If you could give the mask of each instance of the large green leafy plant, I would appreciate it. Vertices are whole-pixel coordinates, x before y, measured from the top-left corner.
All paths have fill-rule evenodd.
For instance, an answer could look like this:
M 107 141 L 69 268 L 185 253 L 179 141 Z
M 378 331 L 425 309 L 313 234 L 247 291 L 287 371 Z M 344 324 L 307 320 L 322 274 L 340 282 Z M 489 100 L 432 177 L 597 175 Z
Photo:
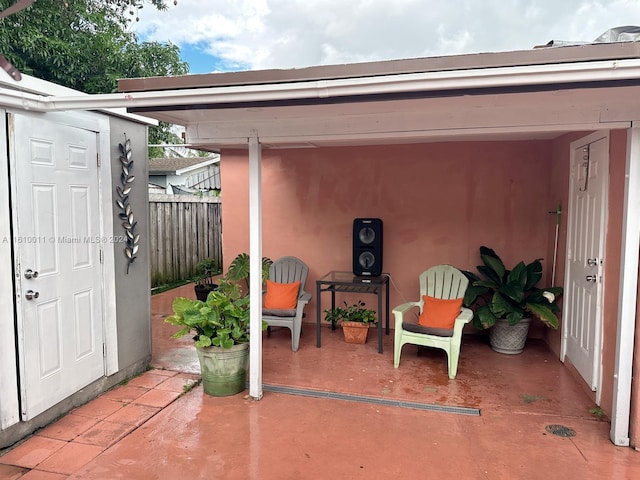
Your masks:
M 174 299 L 173 306 L 173 315 L 165 319 L 167 323 L 184 327 L 174 334 L 171 338 L 179 338 L 192 332 L 195 334 L 193 338 L 197 347 L 204 347 L 215 346 L 230 349 L 233 345 L 250 342 L 249 327 L 250 321 L 249 304 L 250 300 L 248 295 L 243 295 L 238 284 L 223 279 L 218 289 L 210 292 L 205 302 L 181 297 Z M 263 321 L 262 326 L 263 330 L 267 328 L 267 323 Z
M 246 253 L 240 253 L 232 260 L 227 273 L 227 279 L 234 282 L 239 282 L 244 281 L 247 289 L 249 288 L 250 278 L 250 256 Z M 261 262 L 262 268 L 262 282 L 269 278 L 269 273 L 270 267 L 273 262 L 269 257 L 263 257 Z
M 180 49 L 171 43 L 141 42 L 129 27 L 134 18 L 131 13 L 144 3 L 149 3 L 160 10 L 167 10 L 166 2 L 158 0 L 148 2 L 125 0 L 37 0 L 30 7 L 0 20 L 0 52 L 22 73 L 88 93 L 111 93 L 117 90 L 117 80 L 123 78 L 188 74 L 189 65 L 180 58 Z M 4 10 L 16 0 L 0 0 L 0 10 Z
M 474 310 L 474 324 L 477 328 L 484 329 L 489 328 L 495 324 L 498 319 L 507 319 L 510 325 L 514 325 L 524 318 L 535 317 L 539 319 L 549 327 L 557 329 L 559 321 L 557 316 L 559 309 L 556 302 L 558 298 L 563 292 L 562 287 L 550 287 L 541 289 L 536 286 L 542 277 L 542 268 L 541 259 L 537 259 L 528 264 L 521 261 L 511 270 L 507 269 L 499 256 L 492 249 L 482 246 L 480 250 L 480 256 L 483 264 L 477 267 L 480 276 L 468 271 L 462 272 L 469 278 L 470 284 L 467 290 L 463 301 L 464 305 Z
M 219 282 L 219 287 L 208 294 L 206 301 L 194 300 L 182 297 L 175 298 L 173 304 L 173 315 L 166 318 L 165 322 L 184 327 L 171 337 L 178 338 L 193 332 L 195 345 L 202 348 L 212 346 L 230 348 L 234 345 L 249 342 L 249 335 L 250 315 L 249 310 L 250 298 L 248 294 L 244 292 L 240 282 L 246 282 L 248 291 L 249 277 L 249 256 L 245 253 L 240 253 L 232 262 L 226 274 Z M 262 271 L 263 279 L 268 278 L 269 268 L 273 262 L 265 256 L 262 260 Z M 213 261 L 208 260 L 200 263 L 199 267 L 212 271 L 217 268 Z M 263 331 L 269 326 L 264 320 L 262 326 Z

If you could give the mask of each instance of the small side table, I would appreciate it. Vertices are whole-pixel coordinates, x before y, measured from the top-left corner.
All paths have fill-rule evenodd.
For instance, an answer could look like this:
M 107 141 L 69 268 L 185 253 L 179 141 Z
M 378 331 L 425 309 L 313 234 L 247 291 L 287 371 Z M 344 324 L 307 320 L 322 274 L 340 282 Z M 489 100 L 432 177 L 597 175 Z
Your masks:
M 331 292 L 331 310 L 335 309 L 335 292 L 377 294 L 378 302 L 378 320 L 377 324 L 378 336 L 378 349 L 379 353 L 383 353 L 382 319 L 381 316 L 383 290 L 385 294 L 386 322 L 386 334 L 389 335 L 389 279 L 387 274 L 383 274 L 377 277 L 357 276 L 351 272 L 343 271 L 331 271 L 316 281 L 316 291 L 317 289 L 316 301 L 317 307 L 316 324 L 317 349 L 321 347 L 321 325 L 322 301 L 321 292 Z M 332 321 L 332 331 L 336 328 L 335 323 Z

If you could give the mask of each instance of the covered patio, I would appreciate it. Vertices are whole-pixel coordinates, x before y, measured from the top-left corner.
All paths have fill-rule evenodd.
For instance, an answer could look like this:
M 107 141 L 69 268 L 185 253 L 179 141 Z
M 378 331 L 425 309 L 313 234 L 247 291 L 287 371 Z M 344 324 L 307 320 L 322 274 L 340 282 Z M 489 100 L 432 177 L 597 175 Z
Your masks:
M 525 415 L 547 415 L 593 421 L 598 418 L 589 412 L 595 406 L 571 374 L 540 339 L 530 339 L 522 355 L 499 354 L 491 350 L 486 335 L 465 334 L 458 373 L 455 380 L 448 379 L 446 355 L 442 350 L 405 345 L 399 369 L 393 369 L 393 331 L 383 336 L 384 354 L 378 353 L 375 329 L 371 329 L 366 345 L 346 344 L 339 328 L 334 331 L 327 325 L 323 325 L 321 349 L 316 347 L 315 324 L 303 323 L 299 352 L 291 352 L 290 331 L 285 328 L 274 328 L 271 335 L 263 334 L 263 383 L 266 392 L 352 401 L 366 404 L 416 408 L 420 410 L 453 413 L 465 416 L 484 416 L 489 411 L 519 413 Z M 165 323 L 164 318 L 171 314 L 171 303 L 176 296 L 193 297 L 191 285 L 152 296 L 152 320 L 153 342 L 152 367 L 195 374 L 201 373 L 192 338 L 170 339 L 177 327 Z M 292 421 L 306 422 L 297 416 Z
M 428 266 L 445 263 L 471 270 L 477 263 L 477 246 L 484 244 L 499 249 L 510 265 L 523 259 L 546 258 L 545 283 L 565 286 L 561 329 L 544 333 L 542 345 L 553 354 L 526 366 L 528 374 L 539 365 L 565 363 L 561 374 L 543 373 L 543 385 L 581 376 L 577 388 L 611 417 L 610 438 L 618 446 L 638 446 L 639 395 L 632 378 L 639 371 L 637 298 L 640 190 L 640 94 L 640 44 L 628 42 L 511 52 L 314 67 L 298 70 L 224 73 L 167 78 L 121 80 L 119 94 L 84 97 L 45 97 L 26 94 L 5 94 L 7 104 L 25 105 L 38 111 L 127 106 L 130 112 L 186 126 L 186 139 L 193 147 L 221 152 L 225 210 L 223 220 L 225 261 L 246 250 L 251 258 L 252 343 L 249 394 L 254 400 L 273 393 L 270 386 L 293 384 L 296 388 L 334 390 L 323 382 L 341 379 L 349 386 L 361 377 L 349 369 L 372 369 L 381 377 L 352 393 L 363 397 L 387 392 L 400 399 L 417 388 L 415 378 L 406 385 L 397 375 L 411 367 L 411 355 L 404 356 L 400 370 L 385 375 L 382 356 L 366 361 L 342 361 L 349 352 L 332 359 L 323 345 L 321 358 L 303 360 L 310 339 L 307 332 L 297 356 L 270 357 L 273 340 L 260 337 L 261 290 L 260 257 L 294 255 L 309 261 L 310 271 L 307 288 L 328 271 L 348 269 L 351 255 L 349 228 L 354 217 L 384 218 L 387 235 L 385 266 L 398 287 L 390 293 L 392 306 L 416 294 L 416 276 Z M 417 390 L 424 403 L 443 399 L 475 400 L 464 408 L 484 408 L 478 394 L 492 380 L 497 382 L 508 373 L 472 357 L 473 343 L 464 344 L 459 376 L 470 368 L 473 375 L 450 386 L 433 378 Z M 518 375 L 504 383 L 489 384 L 493 396 L 511 392 L 517 403 L 523 394 L 537 408 L 545 394 L 520 391 Z M 559 204 L 569 207 L 553 242 L 554 220 L 547 214 Z M 595 238 L 593 252 L 578 248 L 580 238 Z M 580 403 L 562 397 L 551 410 Z M 599 209 L 571 209 L 586 201 L 599 204 Z M 571 220 L 581 212 L 598 210 L 584 221 Z M 592 297 L 594 306 L 581 310 L 583 297 Z M 588 226 L 597 224 L 600 229 L 593 235 Z M 290 368 L 298 362 L 309 371 Z M 277 376 L 293 375 L 298 383 Z M 279 361 L 288 368 L 272 369 Z M 488 405 L 503 405 L 496 398 Z
M 398 477 L 421 478 L 428 471 L 430 477 L 559 479 L 568 478 L 603 479 L 632 479 L 640 476 L 640 463 L 634 450 L 615 447 L 608 439 L 609 422 L 591 414 L 592 403 L 577 381 L 541 341 L 530 341 L 523 355 L 507 356 L 493 352 L 482 337 L 465 336 L 458 378 L 449 381 L 443 352 L 407 348 L 399 369 L 393 370 L 391 339 L 385 336 L 385 354 L 378 354 L 375 340 L 363 345 L 346 345 L 339 330 L 325 329 L 322 348 L 316 348 L 313 329 L 307 323 L 298 353 L 292 353 L 287 329 L 274 330 L 270 338 L 263 338 L 265 395 L 258 403 L 245 394 L 216 398 L 205 395 L 200 385 L 192 388 L 198 366 L 192 342 L 168 339 L 173 328 L 163 323 L 175 295 L 191 295 L 190 285 L 152 297 L 153 346 L 152 369 L 107 393 L 42 430 L 0 458 L 0 477 L 10 479 L 129 479 L 222 478 L 228 479 L 343 478 L 385 479 Z
M 276 70 L 122 80 L 118 86 L 130 100 L 129 111 L 186 126 L 186 140 L 196 147 L 221 152 L 225 209 L 223 258 L 248 250 L 251 260 L 252 333 L 259 335 L 261 303 L 260 257 L 291 255 L 310 260 L 310 283 L 332 270 L 348 270 L 351 255 L 349 226 L 356 216 L 385 219 L 385 267 L 399 287 L 390 293 L 392 306 L 414 294 L 416 278 L 428 266 L 445 263 L 471 270 L 477 263 L 477 247 L 483 244 L 501 250 L 511 266 L 523 259 L 545 258 L 545 284 L 565 287 L 561 328 L 543 334 L 547 345 L 569 370 L 580 372 L 593 401 L 612 418 L 610 437 L 616 445 L 637 446 L 640 421 L 637 395 L 631 377 L 638 372 L 637 313 L 638 247 L 640 240 L 640 221 L 634 213 L 640 206 L 640 138 L 639 119 L 640 47 L 637 41 L 508 52 Z M 262 367 L 262 342 L 251 342 L 250 396 L 260 400 L 267 373 Z M 554 208 L 563 215 L 556 224 L 549 215 Z

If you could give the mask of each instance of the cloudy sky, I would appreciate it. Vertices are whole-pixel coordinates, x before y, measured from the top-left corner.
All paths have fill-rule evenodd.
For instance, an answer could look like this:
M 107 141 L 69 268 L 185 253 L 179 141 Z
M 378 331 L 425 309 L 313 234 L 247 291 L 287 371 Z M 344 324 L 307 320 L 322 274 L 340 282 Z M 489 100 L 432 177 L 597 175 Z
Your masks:
M 178 0 L 176 7 L 169 1 L 169 11 L 159 12 L 148 6 L 140 11 L 140 20 L 132 26 L 142 40 L 169 41 L 180 46 L 182 58 L 190 63 L 191 73 L 278 68 L 288 68 L 367 61 L 529 49 L 553 40 L 591 42 L 610 28 L 627 25 L 640 25 L 640 0 L 613 0 L 591 1 L 569 0 Z

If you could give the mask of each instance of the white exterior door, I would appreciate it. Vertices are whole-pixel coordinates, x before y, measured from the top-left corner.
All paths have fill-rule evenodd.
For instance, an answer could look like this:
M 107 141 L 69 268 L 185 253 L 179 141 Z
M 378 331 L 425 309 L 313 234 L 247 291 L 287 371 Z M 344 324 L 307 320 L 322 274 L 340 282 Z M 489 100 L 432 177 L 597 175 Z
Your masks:
M 97 133 L 88 130 L 52 122 L 42 117 L 18 114 L 9 117 L 11 163 L 14 174 L 13 197 L 13 216 L 15 251 L 17 321 L 22 420 L 28 420 L 104 375 L 102 302 L 101 293 L 101 269 L 99 195 L 97 159 Z
M 601 376 L 601 346 L 604 249 L 608 171 L 609 142 L 607 137 L 599 134 L 572 144 L 572 152 L 569 200 L 567 258 L 564 301 L 563 344 L 563 358 L 569 359 L 593 391 L 599 391 Z

